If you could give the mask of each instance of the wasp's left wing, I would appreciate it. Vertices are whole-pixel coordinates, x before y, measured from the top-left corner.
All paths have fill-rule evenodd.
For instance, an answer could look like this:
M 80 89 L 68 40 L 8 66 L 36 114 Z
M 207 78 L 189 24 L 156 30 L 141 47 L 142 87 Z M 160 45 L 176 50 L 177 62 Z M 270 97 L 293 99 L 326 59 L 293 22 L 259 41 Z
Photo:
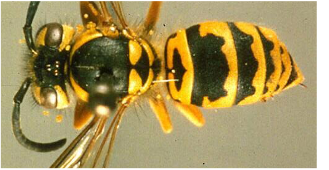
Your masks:
M 103 120 L 98 117 L 95 117 L 85 129 L 77 136 L 67 148 L 51 166 L 51 168 L 68 168 L 79 167 L 83 166 L 84 162 L 90 154 L 91 152 L 90 146 L 93 140 L 100 136 L 103 130 L 105 122 L 103 123 L 102 124 Z M 99 125 L 95 128 L 96 123 L 97 124 Z
M 108 116 L 96 116 L 91 122 L 73 141 L 68 147 L 60 156 L 51 166 L 53 168 L 70 168 L 91 166 L 94 167 L 96 166 L 100 156 L 106 143 L 110 137 L 109 144 L 105 159 L 102 166 L 107 167 L 109 163 L 110 155 L 114 142 L 118 128 L 125 110 L 131 102 L 129 99 L 126 104 L 122 104 L 118 109 L 113 117 L 106 134 L 101 137 L 105 129 L 107 120 L 109 119 Z M 98 146 L 100 140 L 99 139 L 103 138 L 102 143 Z M 96 123 L 97 127 L 95 128 Z

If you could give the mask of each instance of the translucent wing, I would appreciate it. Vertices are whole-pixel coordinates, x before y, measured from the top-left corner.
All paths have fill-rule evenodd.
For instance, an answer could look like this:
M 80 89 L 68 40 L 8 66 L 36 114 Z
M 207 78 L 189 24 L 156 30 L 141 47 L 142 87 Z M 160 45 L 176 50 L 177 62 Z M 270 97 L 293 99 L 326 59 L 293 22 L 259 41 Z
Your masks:
M 121 105 L 115 114 L 107 131 L 105 135 L 102 135 L 106 126 L 106 122 L 110 119 L 106 116 L 99 117 L 95 117 L 92 121 L 72 142 L 68 147 L 51 166 L 51 168 L 66 168 L 89 167 L 93 167 L 97 166 L 97 161 L 98 163 L 101 153 L 106 149 L 103 149 L 110 136 L 110 139 L 108 148 L 105 159 L 102 166 L 107 167 L 109 163 L 111 149 L 112 149 L 118 128 L 125 110 L 128 106 L 130 102 L 129 101 L 126 105 Z M 100 143 L 100 139 L 103 141 Z
M 58 158 L 51 166 L 51 168 L 65 168 L 80 167 L 81 165 L 81 161 L 83 157 L 83 152 L 84 154 L 87 149 L 88 145 L 91 141 L 96 132 L 99 127 L 99 125 L 96 129 L 95 126 L 96 124 L 100 124 L 99 118 L 95 117 L 91 123 L 77 136 L 67 148 Z
M 123 11 L 122 4 L 120 1 L 111 1 L 111 5 L 120 23 L 124 30 L 125 29 L 128 27 L 128 25 L 125 18 Z

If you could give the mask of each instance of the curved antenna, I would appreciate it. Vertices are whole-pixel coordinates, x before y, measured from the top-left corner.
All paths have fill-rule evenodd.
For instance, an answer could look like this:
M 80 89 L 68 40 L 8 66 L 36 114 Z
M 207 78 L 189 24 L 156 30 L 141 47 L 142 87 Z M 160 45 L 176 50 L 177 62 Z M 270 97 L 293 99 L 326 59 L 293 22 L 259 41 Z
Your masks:
M 22 131 L 20 123 L 20 105 L 23 101 L 23 99 L 31 83 L 31 78 L 26 78 L 24 82 L 22 84 L 19 90 L 16 94 L 14 98 L 14 107 L 12 115 L 12 124 L 13 132 L 15 136 L 17 141 L 23 146 L 28 149 L 39 152 L 48 152 L 56 150 L 60 148 L 66 143 L 66 139 L 62 139 L 54 142 L 48 143 L 40 143 L 32 141 L 25 136 Z

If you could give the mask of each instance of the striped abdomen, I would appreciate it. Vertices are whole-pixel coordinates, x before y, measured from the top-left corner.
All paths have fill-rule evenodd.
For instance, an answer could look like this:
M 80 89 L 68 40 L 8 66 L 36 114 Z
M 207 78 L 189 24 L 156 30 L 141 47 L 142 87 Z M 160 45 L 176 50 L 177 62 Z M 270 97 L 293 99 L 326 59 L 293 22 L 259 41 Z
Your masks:
M 185 30 L 180 30 L 168 38 L 165 49 L 166 73 L 167 79 L 177 79 L 168 83 L 168 87 L 171 97 L 175 100 L 185 104 L 192 104 L 208 108 L 221 107 L 229 107 L 233 105 L 242 105 L 255 103 L 260 100 L 264 100 L 284 90 L 301 83 L 304 79 L 302 74 L 290 55 L 285 46 L 277 37 L 274 31 L 247 23 L 235 22 L 205 22 L 191 27 Z

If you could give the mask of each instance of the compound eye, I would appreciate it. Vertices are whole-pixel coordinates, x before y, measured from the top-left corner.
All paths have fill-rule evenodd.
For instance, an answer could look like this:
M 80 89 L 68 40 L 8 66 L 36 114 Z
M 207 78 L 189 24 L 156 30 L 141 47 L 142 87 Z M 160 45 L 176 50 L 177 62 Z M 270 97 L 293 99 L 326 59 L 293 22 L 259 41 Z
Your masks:
M 51 47 L 59 47 L 62 41 L 63 32 L 63 28 L 61 24 L 55 23 L 49 23 L 51 24 L 47 24 L 47 30 L 45 38 L 45 45 Z
M 40 104 L 45 107 L 51 109 L 56 108 L 57 106 L 57 95 L 55 89 L 48 87 L 46 88 L 41 88 L 40 97 Z

